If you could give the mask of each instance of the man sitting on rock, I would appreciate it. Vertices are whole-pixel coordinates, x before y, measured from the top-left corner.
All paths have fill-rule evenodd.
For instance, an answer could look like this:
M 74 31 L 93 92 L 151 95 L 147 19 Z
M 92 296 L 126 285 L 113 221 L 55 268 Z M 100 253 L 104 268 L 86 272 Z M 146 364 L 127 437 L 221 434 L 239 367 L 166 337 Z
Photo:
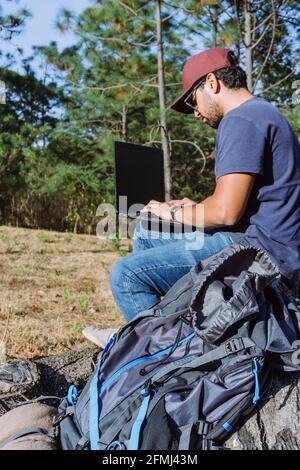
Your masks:
M 192 236 L 199 237 L 200 243 L 196 249 L 188 249 L 189 233 L 180 239 L 172 234 L 168 237 L 154 237 L 139 224 L 136 228 L 133 239 L 133 253 L 119 260 L 114 266 L 110 275 L 110 282 L 113 295 L 126 320 L 130 321 L 140 312 L 156 305 L 177 280 L 190 271 L 196 263 L 220 251 L 225 246 L 232 243 L 242 241 L 265 249 L 285 277 L 290 278 L 300 269 L 300 149 L 298 140 L 288 122 L 278 109 L 263 99 L 253 96 L 247 88 L 246 74 L 237 64 L 236 59 L 230 49 L 215 48 L 193 55 L 183 67 L 183 93 L 172 105 L 173 109 L 184 114 L 194 114 L 195 118 L 216 129 L 215 158 L 216 185 L 212 195 L 200 202 L 184 199 L 180 201 L 163 202 L 151 201 L 143 210 L 148 211 L 165 220 L 173 220 L 199 229 Z M 99 330 L 88 328 L 84 334 L 102 346 L 113 331 Z

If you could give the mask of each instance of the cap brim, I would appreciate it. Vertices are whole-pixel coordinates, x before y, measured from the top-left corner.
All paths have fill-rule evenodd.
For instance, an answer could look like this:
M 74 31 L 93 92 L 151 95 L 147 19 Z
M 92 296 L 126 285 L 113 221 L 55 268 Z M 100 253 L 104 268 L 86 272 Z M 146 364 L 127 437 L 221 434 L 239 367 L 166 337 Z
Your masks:
M 193 110 L 191 107 L 187 106 L 185 102 L 184 101 L 191 91 L 193 87 L 192 85 L 189 89 L 177 98 L 171 103 L 170 107 L 176 111 L 186 114 L 193 114 L 194 111 Z

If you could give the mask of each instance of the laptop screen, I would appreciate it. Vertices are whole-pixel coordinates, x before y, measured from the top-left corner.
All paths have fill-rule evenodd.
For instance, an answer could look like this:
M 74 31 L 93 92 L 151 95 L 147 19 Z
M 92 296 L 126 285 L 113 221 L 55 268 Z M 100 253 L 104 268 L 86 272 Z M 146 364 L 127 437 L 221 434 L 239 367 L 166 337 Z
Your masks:
M 120 142 L 115 142 L 115 203 L 117 212 L 124 212 L 122 204 L 120 208 L 119 196 L 127 196 L 127 210 L 134 204 L 146 204 L 152 199 L 160 201 L 164 201 L 164 178 L 163 153 L 161 149 L 154 148 L 145 146 Z

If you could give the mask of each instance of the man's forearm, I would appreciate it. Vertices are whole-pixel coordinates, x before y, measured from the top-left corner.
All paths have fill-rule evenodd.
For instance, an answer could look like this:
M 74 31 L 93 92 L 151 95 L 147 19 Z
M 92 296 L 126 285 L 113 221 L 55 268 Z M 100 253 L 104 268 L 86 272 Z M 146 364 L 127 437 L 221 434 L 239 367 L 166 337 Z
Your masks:
M 226 225 L 232 225 L 226 218 L 226 214 L 224 209 L 216 197 L 210 196 L 201 202 L 201 203 L 190 206 L 186 206 L 179 210 L 175 214 L 175 220 L 189 226 L 192 226 L 206 228 L 213 228 L 220 227 Z

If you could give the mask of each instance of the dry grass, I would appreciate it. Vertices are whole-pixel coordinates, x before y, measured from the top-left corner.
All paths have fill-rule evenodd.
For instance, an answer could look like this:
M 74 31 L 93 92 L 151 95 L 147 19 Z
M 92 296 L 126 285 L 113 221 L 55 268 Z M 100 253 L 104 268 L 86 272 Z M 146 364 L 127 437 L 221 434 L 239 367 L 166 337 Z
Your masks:
M 17 357 L 30 358 L 57 353 L 76 348 L 86 342 L 81 332 L 85 326 L 91 324 L 101 327 L 119 327 L 125 322 L 113 300 L 109 285 L 109 271 L 120 255 L 111 242 L 100 240 L 95 236 L 81 235 L 0 226 L 0 340 L 0 344 L 8 357 Z

